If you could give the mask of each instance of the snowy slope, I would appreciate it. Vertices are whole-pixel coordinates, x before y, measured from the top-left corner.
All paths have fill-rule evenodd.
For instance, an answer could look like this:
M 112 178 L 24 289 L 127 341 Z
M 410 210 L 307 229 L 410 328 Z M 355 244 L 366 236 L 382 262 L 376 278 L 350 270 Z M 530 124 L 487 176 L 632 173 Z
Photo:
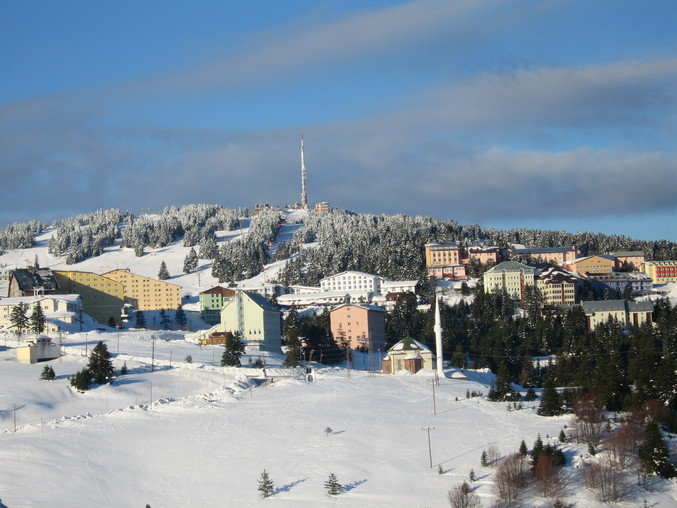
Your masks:
M 271 385 L 256 387 L 247 375 L 261 376 L 260 369 L 218 367 L 219 348 L 197 346 L 183 341 L 178 333 L 132 331 L 120 333 L 119 351 L 117 334 L 72 334 L 65 345 L 66 357 L 50 362 L 59 377 L 56 381 L 38 381 L 43 364 L 18 366 L 11 337 L 0 353 L 0 369 L 3 381 L 0 396 L 0 484 L 1 501 L 8 507 L 119 507 L 126 506 L 179 507 L 254 507 L 274 503 L 277 507 L 320 506 L 372 507 L 446 507 L 446 491 L 466 479 L 473 468 L 480 480 L 474 486 L 485 507 L 493 505 L 492 469 L 479 467 L 481 451 L 494 444 L 505 454 L 515 452 L 523 438 L 530 446 L 538 436 L 557 436 L 569 417 L 547 418 L 536 416 L 533 403 L 521 411 L 507 411 L 506 404 L 466 397 L 466 390 L 487 392 L 491 374 L 469 372 L 469 381 L 442 379 L 436 389 L 437 416 L 433 414 L 431 374 L 388 376 L 334 368 L 320 368 L 313 383 L 291 378 L 280 378 Z M 105 338 L 118 368 L 126 361 L 130 374 L 116 378 L 111 386 L 99 386 L 83 394 L 72 391 L 66 379 L 85 364 L 85 348 Z M 638 506 L 644 497 L 655 506 L 676 506 L 677 494 L 675 483 L 659 482 L 655 492 L 639 494 L 623 506 Z M 601 506 L 591 493 L 578 485 L 565 491 L 566 499 L 580 507 Z M 265 468 L 275 483 L 275 495 L 267 501 L 257 496 L 257 480 Z M 338 498 L 330 498 L 322 487 L 330 472 L 347 488 Z M 527 495 L 528 505 L 548 506 L 548 502 L 532 492 Z M 267 356 L 268 372 L 280 373 L 278 357 Z M 585 453 L 575 445 L 564 445 L 568 458 Z M 426 428 L 431 429 L 432 467 L 430 469 Z M 12 410 L 16 403 L 17 429 L 15 433 Z M 578 470 L 568 467 L 575 479 Z M 190 353 L 193 363 L 183 361 Z M 324 435 L 328 426 L 334 434 Z

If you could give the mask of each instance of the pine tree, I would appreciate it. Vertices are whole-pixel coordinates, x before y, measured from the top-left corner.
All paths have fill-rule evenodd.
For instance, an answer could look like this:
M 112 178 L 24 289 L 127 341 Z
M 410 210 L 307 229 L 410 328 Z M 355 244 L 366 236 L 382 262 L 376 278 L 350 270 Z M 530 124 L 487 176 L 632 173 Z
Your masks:
M 111 356 L 105 343 L 101 341 L 99 341 L 90 355 L 88 367 L 87 368 L 90 373 L 91 379 L 95 384 L 105 384 L 110 382 L 115 372 L 110 358 Z
M 329 495 L 335 496 L 340 494 L 342 486 L 338 481 L 336 475 L 330 473 L 327 481 L 325 481 L 324 485 Z
M 41 374 L 40 379 L 43 380 L 52 380 L 56 379 L 56 376 L 54 371 L 52 367 L 48 365 L 45 365 Z
M 263 498 L 267 498 L 274 494 L 274 483 L 270 478 L 265 468 L 258 481 L 258 490 L 260 494 Z
M 166 313 L 164 309 L 161 309 L 160 314 L 160 324 L 164 330 L 168 330 L 168 325 L 170 320 Z
M 176 324 L 179 329 L 183 329 L 187 324 L 187 318 L 184 310 L 183 310 L 181 305 L 179 305 L 176 310 L 175 312 L 174 323 Z
M 170 278 L 170 275 L 167 269 L 167 267 L 165 261 L 162 261 L 160 267 L 158 275 L 158 279 L 161 280 L 166 280 Z
M 123 365 L 120 370 L 120 375 L 126 375 L 128 372 L 128 368 L 125 361 L 123 364 Z
M 230 366 L 241 367 L 240 357 L 244 354 L 245 347 L 240 338 L 240 334 L 236 331 L 231 334 L 226 340 L 225 349 L 221 359 L 221 366 Z
M 287 332 L 287 341 L 286 356 L 284 362 L 284 367 L 295 367 L 298 363 L 301 357 L 301 349 L 300 342 L 298 336 L 298 332 L 296 328 L 289 328 Z
M 89 389 L 91 382 L 91 377 L 90 373 L 87 368 L 83 368 L 80 372 L 79 370 L 70 381 L 71 386 L 73 386 L 77 391 L 83 392 Z
M 46 321 L 44 313 L 40 303 L 36 302 L 32 310 L 31 315 L 29 319 L 29 324 L 31 331 L 37 335 L 42 334 L 45 329 Z
M 651 420 L 646 426 L 643 437 L 643 441 L 639 449 L 639 456 L 643 471 L 649 474 L 655 474 L 665 478 L 673 478 L 676 474 L 675 468 L 669 461 L 670 455 L 670 451 L 662 436 L 659 425 L 655 420 Z
M 140 310 L 137 310 L 135 314 L 135 327 L 138 328 L 146 328 L 146 322 L 144 313 Z
M 191 272 L 197 268 L 199 261 L 197 254 L 194 248 L 192 246 L 189 252 L 184 259 L 183 272 L 187 274 Z
M 519 454 L 524 457 L 526 457 L 528 453 L 528 449 L 524 440 L 522 440 L 522 441 L 519 448 Z
M 28 328 L 29 323 L 29 319 L 26 314 L 28 307 L 25 303 L 20 303 L 12 308 L 10 315 L 10 323 L 14 328 L 17 335 L 20 338 L 25 330 Z
M 482 454 L 481 455 L 481 466 L 484 467 L 488 467 L 489 465 L 488 456 L 486 450 L 483 450 Z
M 561 414 L 561 403 L 560 398 L 556 390 L 554 376 L 551 372 L 546 378 L 544 385 L 542 398 L 537 413 L 542 416 L 553 416 Z

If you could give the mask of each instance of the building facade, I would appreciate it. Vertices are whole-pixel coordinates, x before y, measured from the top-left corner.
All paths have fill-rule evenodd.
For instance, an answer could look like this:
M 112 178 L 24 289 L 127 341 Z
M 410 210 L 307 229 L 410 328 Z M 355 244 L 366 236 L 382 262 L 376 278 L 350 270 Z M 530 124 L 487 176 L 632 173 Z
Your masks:
M 220 313 L 225 303 L 235 296 L 236 292 L 237 291 L 219 286 L 214 287 L 199 293 L 199 302 L 201 318 L 208 324 L 213 325 L 220 323 Z
M 78 294 L 82 301 L 83 311 L 101 324 L 107 324 L 112 317 L 119 324 L 124 300 L 124 288 L 122 284 L 109 278 L 92 272 L 78 271 L 55 271 L 52 272 L 57 281 L 59 289 L 62 294 Z
M 484 292 L 488 293 L 505 290 L 511 298 L 516 301 L 525 301 L 525 287 L 535 285 L 535 269 L 529 266 L 513 261 L 503 261 L 483 274 Z
M 649 301 L 636 302 L 621 300 L 608 300 L 604 301 L 586 301 L 581 304 L 586 317 L 587 327 L 588 331 L 594 331 L 599 324 L 607 322 L 609 319 L 617 321 L 621 325 L 624 330 L 628 330 L 631 326 L 639 326 L 645 323 L 652 321 L 653 303 Z
M 385 351 L 385 310 L 379 306 L 347 303 L 330 310 L 330 327 L 335 341 L 340 342 L 340 338 L 343 334 L 349 342 L 351 349 L 358 349 L 366 351 Z
M 616 262 L 614 256 L 594 255 L 575 259 L 575 260 L 563 263 L 560 266 L 573 273 L 585 274 L 592 273 L 596 274 L 603 273 L 613 273 Z
M 628 286 L 631 288 L 631 296 L 637 296 L 647 294 L 653 291 L 653 282 L 651 277 L 647 274 L 639 272 L 616 272 L 609 274 L 596 274 L 589 277 L 595 288 L 600 289 L 606 289 L 615 293 L 622 297 Z
M 30 316 L 36 304 L 40 304 L 45 317 L 45 329 L 43 333 L 50 334 L 56 334 L 67 325 L 70 325 L 79 321 L 82 310 L 82 301 L 79 295 L 48 295 L 50 296 L 24 297 L 8 298 L 0 299 L 0 326 L 12 331 L 13 327 L 10 317 L 13 310 L 17 305 L 24 304 L 27 308 L 27 315 Z
M 382 359 L 381 365 L 383 374 L 394 374 L 401 370 L 405 370 L 414 374 L 422 369 L 433 369 L 435 357 L 430 349 L 426 346 L 410 337 L 406 337 L 388 350 L 388 354 Z
M 574 260 L 579 256 L 575 247 L 553 247 L 551 248 L 535 248 L 513 249 L 511 252 L 511 259 L 527 261 L 534 263 L 554 263 L 559 264 Z
M 616 252 L 609 254 L 614 257 L 616 261 L 615 266 L 615 271 L 628 270 L 639 270 L 641 266 L 645 261 L 645 256 L 643 251 L 629 251 L 625 252 Z
M 336 291 L 350 294 L 353 291 L 358 292 L 381 293 L 381 285 L 384 279 L 379 276 L 356 271 L 346 271 L 324 278 L 320 280 L 320 286 L 323 291 Z
M 577 278 L 570 273 L 558 267 L 553 267 L 544 271 L 536 276 L 536 285 L 542 295 L 545 305 L 551 306 L 566 305 L 571 305 L 575 303 Z
M 251 347 L 265 351 L 277 353 L 281 353 L 281 313 L 270 302 L 260 295 L 251 292 L 238 290 L 233 298 L 225 303 L 221 311 L 221 319 L 220 323 L 206 330 L 187 335 L 186 338 L 197 342 L 226 333 L 239 333 L 241 339 L 245 345 Z
M 177 309 L 181 304 L 181 295 L 180 297 L 181 286 L 164 281 L 150 278 L 131 273 L 129 269 L 118 269 L 102 274 L 106 277 L 123 285 L 124 291 L 124 302 L 133 306 L 135 310 L 163 310 Z
M 10 271 L 8 285 L 7 297 L 17 297 L 34 296 L 38 295 L 55 294 L 59 292 L 58 282 L 51 270 L 47 268 L 30 269 L 18 269 Z
M 651 277 L 653 284 L 664 284 L 670 282 L 677 282 L 677 260 L 668 260 L 666 261 L 654 261 L 644 262 L 641 266 L 641 271 L 647 274 Z

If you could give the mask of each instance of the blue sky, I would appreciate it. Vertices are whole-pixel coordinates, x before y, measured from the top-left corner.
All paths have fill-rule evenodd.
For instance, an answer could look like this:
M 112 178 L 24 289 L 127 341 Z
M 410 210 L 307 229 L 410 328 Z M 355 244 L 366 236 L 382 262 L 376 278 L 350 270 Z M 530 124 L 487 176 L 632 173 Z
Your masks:
M 49 220 L 111 207 L 134 211 L 195 203 L 218 203 L 232 208 L 266 202 L 283 205 L 300 200 L 299 134 L 305 134 L 309 202 L 329 201 L 333 206 L 368 213 L 425 215 L 494 227 L 530 227 L 623 234 L 640 239 L 677 241 L 677 11 L 669 1 L 387 0 L 183 1 L 0 0 L 0 221 Z

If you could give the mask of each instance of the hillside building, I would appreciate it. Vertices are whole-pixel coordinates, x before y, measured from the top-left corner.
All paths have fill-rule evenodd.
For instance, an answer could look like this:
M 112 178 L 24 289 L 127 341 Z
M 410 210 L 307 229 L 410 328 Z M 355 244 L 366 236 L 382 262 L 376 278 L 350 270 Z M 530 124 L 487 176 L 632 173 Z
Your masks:
M 423 369 L 433 369 L 435 358 L 433 353 L 428 347 L 408 336 L 394 345 L 388 350 L 388 354 L 382 359 L 381 366 L 383 374 L 394 374 L 401 370 L 405 370 L 414 374 Z
M 330 310 L 330 326 L 334 339 L 339 343 L 342 334 L 349 342 L 351 349 L 357 349 L 365 351 L 385 351 L 385 312 L 383 308 L 372 305 L 363 305 L 347 303 Z
M 615 271 L 634 271 L 639 270 L 641 266 L 645 261 L 645 256 L 643 251 L 626 251 L 622 252 L 614 252 L 609 255 L 615 258 Z
M 202 320 L 211 325 L 219 324 L 220 320 L 220 313 L 224 305 L 237 294 L 235 290 L 218 286 L 214 287 L 199 293 L 199 301 L 200 313 Z
M 101 324 L 107 324 L 112 317 L 119 324 L 124 300 L 124 288 L 122 284 L 104 276 L 92 272 L 78 271 L 68 271 L 54 270 L 53 274 L 57 281 L 59 290 L 63 294 L 78 294 L 82 301 L 83 311 Z
M 590 274 L 613 273 L 616 261 L 614 257 L 603 255 L 594 255 L 578 258 L 574 260 L 561 263 L 560 266 L 565 269 L 571 272 L 581 274 Z
M 43 333 L 52 335 L 57 333 L 67 325 L 71 325 L 75 323 L 80 319 L 82 311 L 82 301 L 79 295 L 57 295 L 21 297 L 0 299 L 0 326 L 12 332 L 13 328 L 10 317 L 13 310 L 17 305 L 24 304 L 27 306 L 27 315 L 30 316 L 36 304 L 39 303 L 45 316 L 45 329 Z
M 281 353 L 281 313 L 270 302 L 260 295 L 251 292 L 238 290 L 234 296 L 224 304 L 220 316 L 220 323 L 207 330 L 200 331 L 186 336 L 188 340 L 202 341 L 213 336 L 217 337 L 221 334 L 238 332 L 243 343 L 248 346 L 265 351 L 277 353 Z
M 123 285 L 124 291 L 124 302 L 133 306 L 135 310 L 163 310 L 177 309 L 181 304 L 181 286 L 164 281 L 138 275 L 133 273 L 128 269 L 118 269 L 102 274 L 106 277 Z
M 536 285 L 540 292 L 546 306 L 571 305 L 575 303 L 576 295 L 576 286 L 578 279 L 572 274 L 558 267 L 551 267 L 536 275 Z
M 616 321 L 621 325 L 624 330 L 628 330 L 631 326 L 639 326 L 647 322 L 652 323 L 653 303 L 649 301 L 636 302 L 621 300 L 607 300 L 605 301 L 587 301 L 581 303 L 586 319 L 588 331 L 594 331 L 599 324 L 604 323 L 611 319 Z
M 647 274 L 651 277 L 653 284 L 664 284 L 670 282 L 677 282 L 677 260 L 668 260 L 664 261 L 652 261 L 644 262 L 641 266 L 641 271 Z
M 575 247 L 552 247 L 550 248 L 524 248 L 511 250 L 511 259 L 519 260 L 531 263 L 553 263 L 557 264 L 564 263 L 575 260 L 579 255 Z
M 523 302 L 526 295 L 525 290 L 526 286 L 535 286 L 535 269 L 529 266 L 513 261 L 503 261 L 483 274 L 484 292 L 488 293 L 505 290 L 512 300 Z
M 59 287 L 58 282 L 53 273 L 49 268 L 28 268 L 26 269 L 18 269 L 10 271 L 8 285 L 7 296 L 11 298 L 14 297 L 23 297 L 40 295 L 55 294 L 59 292 Z

